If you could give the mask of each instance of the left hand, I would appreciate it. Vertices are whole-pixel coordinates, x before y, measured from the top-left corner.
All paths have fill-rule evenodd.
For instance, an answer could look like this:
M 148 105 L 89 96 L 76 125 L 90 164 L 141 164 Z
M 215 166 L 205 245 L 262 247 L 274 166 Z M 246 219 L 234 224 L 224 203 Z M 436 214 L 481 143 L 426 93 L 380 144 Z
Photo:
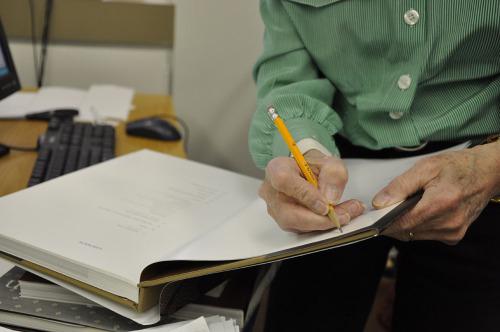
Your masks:
M 412 168 L 396 178 L 376 195 L 372 202 L 373 206 L 378 209 L 394 204 L 407 198 L 419 190 L 424 189 L 423 197 L 414 207 L 385 230 L 383 234 L 403 241 L 416 240 L 435 240 L 450 244 L 456 244 L 463 238 L 468 228 L 486 206 L 491 198 L 500 194 L 500 142 L 497 142 L 468 149 L 440 154 L 419 160 Z M 414 234 L 412 239 L 410 233 Z

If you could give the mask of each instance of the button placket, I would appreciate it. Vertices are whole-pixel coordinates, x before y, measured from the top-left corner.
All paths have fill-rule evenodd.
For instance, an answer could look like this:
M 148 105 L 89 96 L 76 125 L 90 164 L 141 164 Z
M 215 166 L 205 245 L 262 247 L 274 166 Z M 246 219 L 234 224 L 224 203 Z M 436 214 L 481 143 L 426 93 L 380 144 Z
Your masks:
M 408 74 L 404 74 L 406 75 L 401 75 L 397 83 L 398 87 L 403 91 L 407 90 L 411 85 L 412 81 L 410 75 Z M 402 112 L 394 112 L 394 111 L 389 113 L 389 117 L 394 120 L 397 120 L 403 117 L 404 113 Z
M 420 19 L 419 12 L 412 8 L 405 12 L 403 17 L 404 21 L 408 26 L 412 27 L 418 23 Z M 409 74 L 405 74 L 400 76 L 397 82 L 398 87 L 403 91 L 409 89 L 412 83 L 412 80 Z M 398 120 L 402 118 L 405 113 L 393 111 L 389 113 L 389 117 L 394 120 Z

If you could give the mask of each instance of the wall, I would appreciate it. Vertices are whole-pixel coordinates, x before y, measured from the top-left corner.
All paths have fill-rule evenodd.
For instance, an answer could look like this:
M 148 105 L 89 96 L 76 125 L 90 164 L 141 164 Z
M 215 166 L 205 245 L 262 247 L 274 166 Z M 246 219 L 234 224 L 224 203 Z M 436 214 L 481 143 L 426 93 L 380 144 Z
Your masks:
M 115 84 L 134 88 L 137 93 L 168 94 L 170 90 L 170 64 L 171 48 L 139 47 L 132 45 L 80 44 L 72 43 L 62 43 L 60 44 L 51 44 L 48 49 L 44 86 L 65 86 L 86 89 L 93 83 L 100 83 Z M 29 41 L 21 39 L 14 39 L 9 42 L 22 87 L 36 87 L 34 64 L 32 46 Z
M 255 0 L 180 0 L 175 4 L 174 49 L 173 99 L 177 114 L 189 123 L 192 134 L 188 146 L 188 156 L 192 159 L 257 177 L 263 177 L 263 172 L 255 167 L 249 155 L 247 141 L 249 124 L 256 107 L 255 87 L 251 75 L 253 65 L 261 52 L 264 27 L 259 14 L 259 2 Z
M 174 7 L 138 4 L 134 3 L 112 3 L 95 0 L 54 0 L 50 31 L 50 40 L 47 50 L 47 57 L 44 85 L 59 85 L 86 88 L 93 83 L 109 83 L 133 87 L 139 93 L 169 93 L 171 52 L 173 37 L 173 25 Z M 9 38 L 9 42 L 21 83 L 25 87 L 36 87 L 33 47 L 31 40 L 31 21 L 29 0 L 0 0 L 0 16 Z M 34 0 L 36 38 L 40 40 L 43 29 L 45 6 L 45 0 Z M 38 55 L 41 49 L 37 43 Z
M 149 5 L 121 0 L 116 2 L 97 0 L 53 0 L 50 30 L 51 41 L 70 41 L 115 43 L 150 44 L 154 45 L 161 44 L 172 45 L 173 29 L 174 5 Z M 30 38 L 32 33 L 30 15 L 31 7 L 34 11 L 35 29 L 37 38 L 42 35 L 46 4 L 47 0 L 0 0 L 0 14 L 5 27 L 12 37 L 19 37 Z M 33 1 L 33 8 L 29 5 Z

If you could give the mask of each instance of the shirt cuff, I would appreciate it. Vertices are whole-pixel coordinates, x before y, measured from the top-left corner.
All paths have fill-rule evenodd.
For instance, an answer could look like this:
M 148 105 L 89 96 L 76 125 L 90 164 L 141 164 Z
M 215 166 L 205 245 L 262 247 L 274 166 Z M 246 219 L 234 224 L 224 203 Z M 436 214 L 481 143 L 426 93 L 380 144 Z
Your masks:
M 304 154 L 308 151 L 314 149 L 318 150 L 327 156 L 332 156 L 332 154 L 326 147 L 316 140 L 311 138 L 305 138 L 300 140 L 296 143 L 300 151 Z

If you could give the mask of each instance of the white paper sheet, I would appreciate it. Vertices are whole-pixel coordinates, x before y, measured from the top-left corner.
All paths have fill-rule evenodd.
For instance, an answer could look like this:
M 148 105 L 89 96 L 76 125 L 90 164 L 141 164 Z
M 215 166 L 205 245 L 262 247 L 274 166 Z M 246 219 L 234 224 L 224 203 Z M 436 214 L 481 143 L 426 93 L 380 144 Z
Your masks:
M 89 90 L 64 87 L 59 87 L 55 86 L 43 87 L 37 92 L 18 92 L 1 101 L 0 104 L 0 118 L 22 118 L 27 114 L 59 109 L 75 109 L 79 111 L 79 115 L 75 117 L 75 121 L 99 123 L 108 123 L 113 124 L 117 121 L 124 121 L 128 119 L 129 112 L 133 107 L 132 102 L 134 94 L 134 90 L 130 88 L 113 85 L 100 84 L 90 86 Z
M 265 202 L 261 200 L 255 200 L 245 210 L 196 241 L 191 243 L 167 257 L 171 260 L 188 260 L 195 256 L 199 260 L 212 260 L 216 257 L 220 260 L 231 260 L 239 257 L 251 257 L 263 255 L 272 252 L 281 251 L 318 241 L 329 239 L 343 235 L 337 228 L 326 232 L 315 232 L 303 234 L 288 233 L 281 230 L 267 213 Z M 355 198 L 364 202 L 368 209 L 362 214 L 343 227 L 344 234 L 370 225 L 397 206 L 396 205 L 380 210 L 376 210 L 371 206 L 371 201 L 375 194 L 390 182 L 393 178 L 409 169 L 415 162 L 424 156 L 406 158 L 366 160 L 356 159 L 344 159 L 350 174 L 349 180 L 343 195 L 343 200 Z M 445 151 L 464 149 L 469 143 L 465 143 Z
M 239 326 L 235 324 L 234 319 L 227 320 L 223 317 L 219 316 L 206 317 L 208 318 L 200 317 L 194 320 L 163 325 L 147 328 L 142 330 L 132 331 L 133 332 L 143 331 L 152 332 L 239 332 Z
M 25 116 L 27 108 L 31 101 L 37 94 L 33 92 L 17 92 L 0 101 L 0 118 L 21 118 Z

